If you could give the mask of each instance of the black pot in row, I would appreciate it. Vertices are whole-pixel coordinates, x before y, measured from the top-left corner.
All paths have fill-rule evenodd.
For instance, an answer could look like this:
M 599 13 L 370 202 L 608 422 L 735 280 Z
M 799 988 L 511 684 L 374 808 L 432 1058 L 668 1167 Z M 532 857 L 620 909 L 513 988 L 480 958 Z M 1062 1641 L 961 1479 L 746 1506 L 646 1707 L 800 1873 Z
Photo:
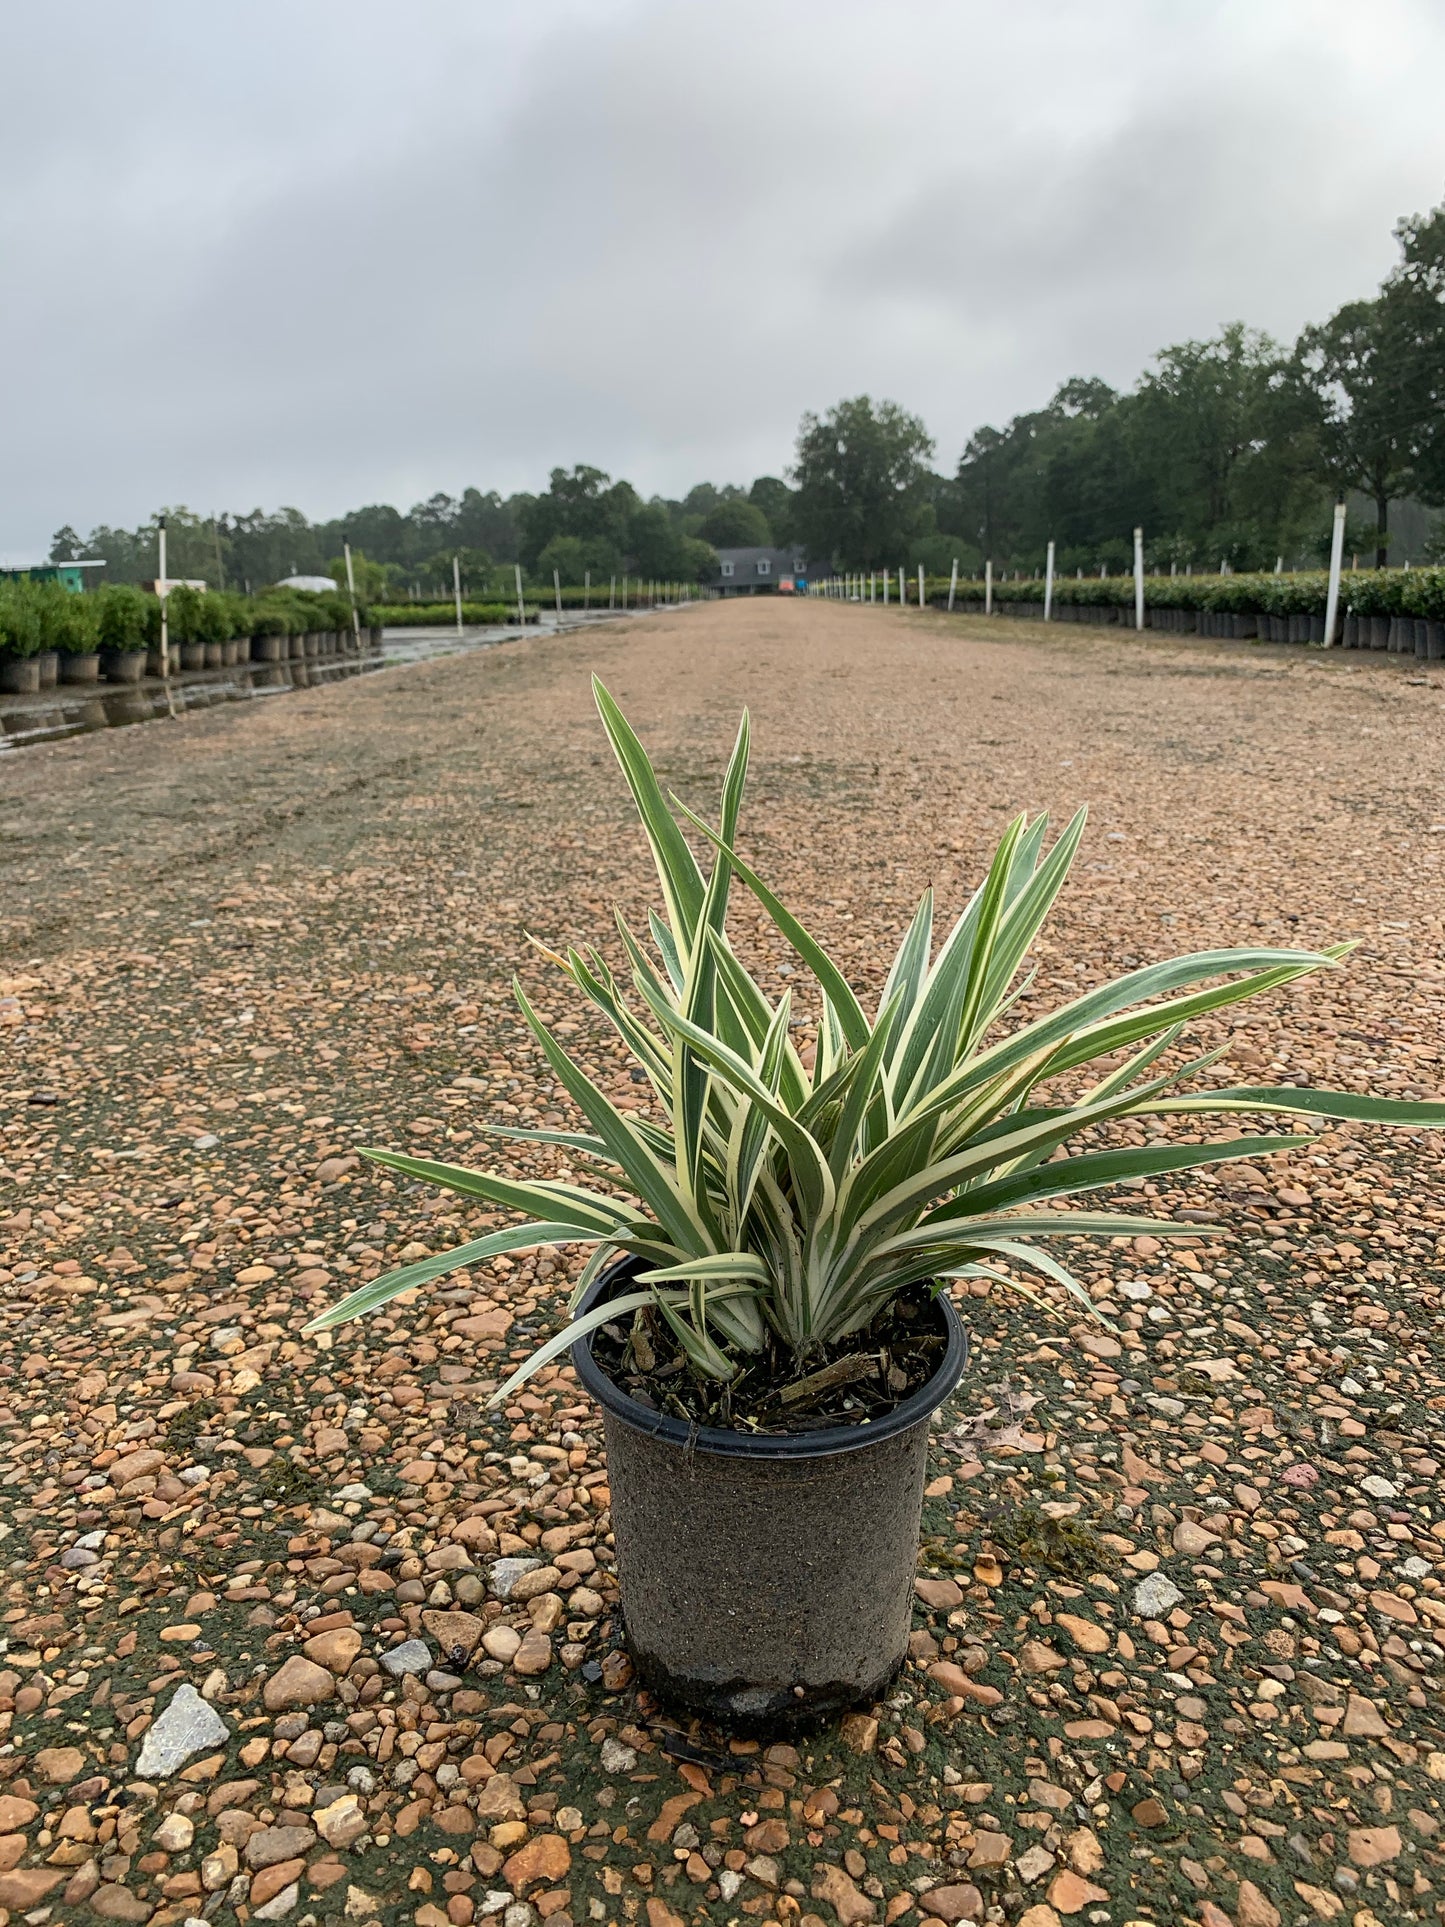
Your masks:
M 267 635 L 206 642 L 174 641 L 169 644 L 169 673 L 179 673 L 224 668 L 252 662 L 273 663 L 291 660 L 321 660 L 351 657 L 379 650 L 383 632 L 378 625 L 355 633 L 347 630 L 299 635 Z M 59 685 L 81 685 L 105 682 L 127 684 L 163 674 L 159 644 L 128 651 L 105 649 L 83 655 L 46 650 L 23 658 L 0 654 L 0 693 L 34 694 Z
M 1157 631 L 1238 640 L 1254 639 L 1281 644 L 1323 644 L 1324 616 L 1300 613 L 1285 615 L 1150 608 L 1145 611 L 1145 626 Z M 1427 660 L 1445 660 L 1445 622 L 1409 617 L 1358 616 L 1346 614 L 1339 625 L 1338 638 L 1343 647 L 1404 654 Z M 1059 603 L 1051 611 L 1054 620 L 1094 626 L 1133 626 L 1134 610 L 1128 605 L 1096 606 Z M 997 602 L 993 613 L 1037 622 L 1043 620 L 1043 603 Z M 955 612 L 980 616 L 984 611 L 982 600 L 955 600 Z

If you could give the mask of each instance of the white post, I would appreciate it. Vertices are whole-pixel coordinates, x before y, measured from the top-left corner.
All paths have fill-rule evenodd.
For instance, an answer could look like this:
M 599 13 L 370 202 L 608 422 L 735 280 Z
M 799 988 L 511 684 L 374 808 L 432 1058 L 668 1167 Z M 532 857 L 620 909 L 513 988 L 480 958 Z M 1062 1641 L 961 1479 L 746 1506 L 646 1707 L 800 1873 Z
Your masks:
M 957 557 L 954 557 L 952 565 L 947 605 L 948 612 L 952 612 L 954 608 L 959 566 Z
M 562 611 L 559 570 L 554 568 L 554 594 L 556 615 L 559 625 L 561 619 Z
M 906 607 L 906 581 L 904 569 L 900 566 L 898 573 L 899 601 L 901 609 Z
M 1143 527 L 1136 527 L 1134 531 L 1134 575 L 1135 597 L 1135 625 L 1137 630 L 1142 631 L 1145 625 L 1144 567 L 1143 554 Z
M 883 598 L 883 606 L 888 607 L 890 596 L 890 587 L 891 577 L 889 571 L 882 571 Z
M 627 591 L 628 577 L 625 572 L 622 577 L 622 606 L 624 613 L 627 608 Z
M 163 516 L 159 519 L 158 538 L 159 576 L 157 583 L 157 592 L 160 603 L 160 661 L 162 679 L 167 678 L 169 673 L 168 623 L 166 607 L 166 598 L 168 591 L 166 544 L 166 520 Z
M 993 569 L 991 557 L 985 561 L 985 615 L 991 615 L 993 608 Z
M 921 611 L 926 605 L 924 565 L 920 562 L 917 569 L 918 581 L 918 603 Z
M 584 611 L 590 610 L 590 570 L 584 572 Z
M 460 637 L 463 633 L 463 623 L 462 600 L 460 580 L 459 556 L 454 554 L 453 563 L 455 608 L 457 633 Z
M 343 548 L 348 588 L 351 604 L 354 636 L 359 650 L 359 615 L 358 611 L 351 551 L 348 543 L 344 542 Z
M 522 579 L 522 574 L 519 563 L 514 563 L 518 615 L 517 617 L 519 625 L 525 626 L 525 608 Z
M 1276 576 L 1282 575 L 1283 571 L 1283 556 L 1277 556 L 1274 572 Z
M 1346 503 L 1340 502 L 1335 505 L 1323 643 L 1327 648 L 1333 645 L 1337 620 L 1346 515 Z
M 1055 557 L 1055 541 L 1050 539 L 1047 546 L 1044 609 L 1044 619 L 1047 623 L 1051 618 Z

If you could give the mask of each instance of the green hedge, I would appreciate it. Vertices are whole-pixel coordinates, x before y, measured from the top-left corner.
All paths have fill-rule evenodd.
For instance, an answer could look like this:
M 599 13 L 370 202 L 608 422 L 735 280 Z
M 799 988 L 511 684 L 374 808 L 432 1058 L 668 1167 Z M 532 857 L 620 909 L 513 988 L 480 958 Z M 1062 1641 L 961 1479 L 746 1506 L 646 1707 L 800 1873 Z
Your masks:
M 372 611 L 373 619 L 390 627 L 451 626 L 456 620 L 455 600 L 377 605 Z M 609 609 L 610 584 L 606 581 L 586 587 L 563 587 L 559 593 L 563 610 L 605 612 Z M 463 623 L 493 625 L 515 619 L 516 598 L 483 601 L 463 600 Z M 556 593 L 550 586 L 531 586 L 523 591 L 528 621 L 556 609 Z M 626 586 L 626 608 L 647 607 L 646 586 L 629 576 Z M 623 584 L 619 578 L 612 607 L 619 612 L 623 607 Z M 678 585 L 686 594 L 690 585 Z M 691 593 L 698 594 L 696 585 L 691 586 Z
M 1145 577 L 1146 607 L 1208 613 L 1324 616 L 1329 576 L 1324 570 L 1284 575 L 1275 573 Z M 1445 621 L 1445 569 L 1347 571 L 1341 579 L 1340 615 L 1405 616 Z M 1134 605 L 1133 575 L 1121 574 L 1107 578 L 1056 577 L 1052 596 L 1056 606 L 1128 609 Z M 1043 603 L 1043 577 L 994 582 L 994 605 Z M 985 588 L 981 579 L 959 579 L 955 604 L 982 602 Z M 950 581 L 943 577 L 924 580 L 929 606 L 946 606 Z M 908 583 L 911 597 L 916 597 L 916 577 Z
M 433 604 L 413 603 L 375 605 L 370 612 L 373 621 L 385 627 L 454 627 L 456 620 L 455 602 Z M 516 620 L 516 603 L 470 602 L 463 600 L 462 611 L 464 624 L 478 626 L 493 626 Z M 529 622 L 537 620 L 538 604 L 534 599 L 526 603 L 526 618 Z
M 52 650 L 82 655 L 100 648 L 134 652 L 159 643 L 161 606 L 157 596 L 130 585 L 108 584 L 93 592 L 75 592 L 56 582 L 0 579 L 0 656 L 25 656 Z M 172 589 L 166 602 L 168 632 L 171 643 L 223 641 L 260 634 L 293 634 L 352 629 L 350 601 L 342 594 L 273 589 L 253 598 L 232 592 L 196 590 L 180 584 Z M 364 626 L 373 619 L 364 609 L 359 616 Z

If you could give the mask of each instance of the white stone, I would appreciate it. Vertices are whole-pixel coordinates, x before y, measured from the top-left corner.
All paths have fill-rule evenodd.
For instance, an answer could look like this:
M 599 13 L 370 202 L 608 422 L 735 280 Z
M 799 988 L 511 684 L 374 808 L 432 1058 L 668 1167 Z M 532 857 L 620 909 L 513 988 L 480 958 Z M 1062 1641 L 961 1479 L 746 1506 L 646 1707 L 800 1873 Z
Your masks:
M 412 1639 L 381 1655 L 381 1665 L 395 1677 L 426 1672 L 433 1664 L 432 1654 L 425 1643 L 418 1639 Z
M 266 1921 L 282 1919 L 296 1907 L 299 1901 L 299 1884 L 294 1882 L 278 1893 L 270 1900 L 254 1910 L 253 1919 Z
M 213 1707 L 187 1682 L 178 1689 L 165 1709 L 146 1732 L 134 1771 L 137 1777 L 143 1779 L 167 1778 L 175 1774 L 196 1754 L 225 1744 L 230 1738 L 230 1729 Z
M 185 1815 L 174 1812 L 167 1815 L 152 1837 L 152 1846 L 168 1853 L 184 1852 L 191 1846 L 195 1830 L 193 1821 Z
M 615 1775 L 630 1772 L 636 1765 L 637 1755 L 634 1749 L 625 1745 L 611 1735 L 603 1740 L 601 1751 L 601 1766 L 606 1773 Z
M 1397 1497 L 1397 1489 L 1393 1483 L 1379 1474 L 1370 1474 L 1360 1479 L 1360 1489 L 1371 1497 L 1381 1500 L 1389 1500 Z
M 523 1556 L 500 1559 L 491 1566 L 489 1574 L 489 1583 L 496 1597 L 503 1600 L 509 1599 L 517 1582 L 526 1573 L 540 1568 L 543 1562 L 540 1558 Z
M 1171 1611 L 1184 1597 L 1182 1591 L 1162 1572 L 1157 1571 L 1150 1574 L 1136 1587 L 1134 1595 L 1134 1611 L 1141 1618 L 1156 1619 Z

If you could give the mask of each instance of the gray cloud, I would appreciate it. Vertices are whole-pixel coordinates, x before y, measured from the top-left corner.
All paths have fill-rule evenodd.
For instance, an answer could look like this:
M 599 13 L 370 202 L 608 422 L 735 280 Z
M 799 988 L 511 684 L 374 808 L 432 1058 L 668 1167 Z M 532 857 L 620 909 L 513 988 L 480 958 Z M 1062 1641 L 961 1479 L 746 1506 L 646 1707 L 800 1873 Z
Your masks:
M 1038 403 L 1074 372 L 1128 384 L 1157 347 L 1240 317 L 1283 338 L 1375 285 L 1393 260 L 1392 221 L 1441 198 L 1445 132 L 1432 99 L 1445 22 L 1426 0 L 1377 0 L 1368 27 L 1340 0 L 1160 7 L 1155 0 L 1021 1 L 1009 10 L 928 0 L 699 6 L 686 0 L 438 0 L 405 11 L 370 0 L 107 6 L 96 0 L 53 1 L 0 24 L 0 57 L 12 79 L 0 131 L 0 421 L 0 549 L 44 543 L 58 522 L 133 521 L 164 501 L 205 509 L 294 502 L 313 514 L 464 486 L 537 487 L 553 463 L 592 460 L 653 490 L 780 469 L 802 412 L 866 388 L 923 412 L 949 465 L 975 425 Z

